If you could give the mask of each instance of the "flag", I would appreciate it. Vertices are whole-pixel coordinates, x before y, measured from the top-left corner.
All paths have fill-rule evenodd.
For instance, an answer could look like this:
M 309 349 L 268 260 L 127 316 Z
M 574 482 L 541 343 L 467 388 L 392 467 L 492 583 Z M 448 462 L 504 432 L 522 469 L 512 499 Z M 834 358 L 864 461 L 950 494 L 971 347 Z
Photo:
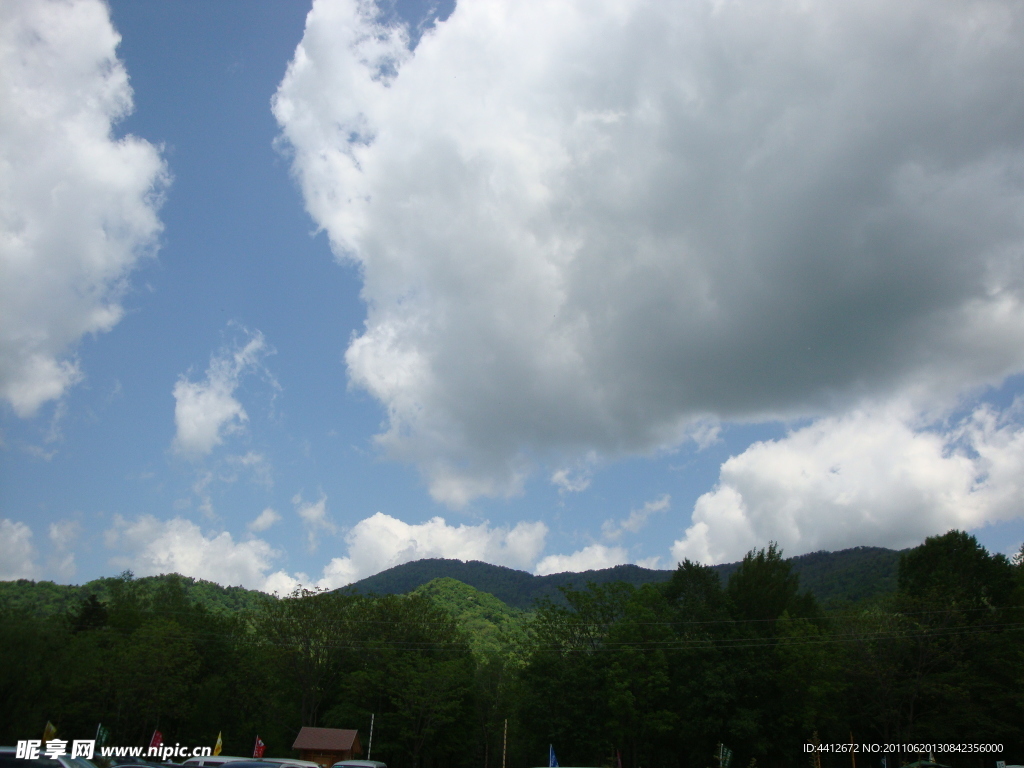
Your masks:
M 222 732 L 219 732 L 215 745 L 213 749 L 213 756 L 217 756 L 221 754 L 222 748 Z
M 558 768 L 559 765 L 552 745 L 549 744 L 549 768 Z
M 102 724 L 98 724 L 95 740 L 98 748 L 106 745 L 110 737 L 109 729 L 105 728 Z
M 43 744 L 45 744 L 49 741 L 55 738 L 57 731 L 56 727 L 49 721 L 47 721 L 43 734 L 42 739 Z
M 257 734 L 253 755 L 253 759 L 258 759 L 262 758 L 265 750 L 265 745 Z
M 162 733 L 158 730 L 154 730 L 149 747 L 151 749 L 158 749 L 162 744 Z

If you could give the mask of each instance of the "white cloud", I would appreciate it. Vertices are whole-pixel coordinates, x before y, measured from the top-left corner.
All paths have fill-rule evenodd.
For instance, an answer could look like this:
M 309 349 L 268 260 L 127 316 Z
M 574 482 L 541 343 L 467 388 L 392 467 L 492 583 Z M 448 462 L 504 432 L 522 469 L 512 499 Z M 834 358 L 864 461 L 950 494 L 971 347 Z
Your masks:
M 274 573 L 267 577 L 262 591 L 280 596 L 286 596 L 293 592 L 296 588 L 310 583 L 309 577 L 302 573 L 293 575 L 289 574 L 285 571 L 281 570 Z
M 308 547 L 310 552 L 316 551 L 320 532 L 334 533 L 338 530 L 328 515 L 326 507 L 327 497 L 323 493 L 317 502 L 304 502 L 300 493 L 293 497 L 292 502 L 296 507 L 296 513 L 302 520 L 307 533 Z
M 110 560 L 115 567 L 130 568 L 139 576 L 175 573 L 216 582 L 225 585 L 241 585 L 251 589 L 265 589 L 267 582 L 266 572 L 280 555 L 266 542 L 258 538 L 235 542 L 229 532 L 205 534 L 194 522 L 181 518 L 161 520 L 149 515 L 143 515 L 130 522 L 119 516 L 105 535 L 107 546 L 122 552 Z
M 718 486 L 698 499 L 686 535 L 672 545 L 672 554 L 676 561 L 686 558 L 707 563 L 737 561 L 748 549 L 776 539 L 789 556 L 822 549 L 833 550 L 857 544 L 901 548 L 918 544 L 923 538 L 954 528 L 967 529 L 1020 516 L 1019 500 L 1024 489 L 1024 434 L 1018 405 L 1001 415 L 987 407 L 980 407 L 959 423 L 928 425 L 915 422 L 909 408 L 892 407 L 818 420 L 775 441 L 756 443 L 722 464 Z
M 557 573 L 568 572 L 579 572 L 602 569 L 630 562 L 625 548 L 617 547 L 609 547 L 599 544 L 593 544 L 569 555 L 550 555 L 542 559 L 536 566 L 534 570 L 535 574 L 541 576 Z
M 589 488 L 592 478 L 593 466 L 597 460 L 596 454 L 591 451 L 584 460 L 579 462 L 573 467 L 565 467 L 558 469 L 551 475 L 550 482 L 558 487 L 560 494 L 581 492 Z
M 77 569 L 75 553 L 72 548 L 81 535 L 82 528 L 79 522 L 72 520 L 64 520 L 49 524 L 48 532 L 52 548 L 50 560 L 50 567 L 58 576 L 66 581 L 71 579 L 75 574 Z
M 111 128 L 132 111 L 132 92 L 125 69 L 115 54 L 120 38 L 110 23 L 107 6 L 99 0 L 13 0 L 0 4 L 0 395 L 20 417 L 31 417 L 43 403 L 59 398 L 83 376 L 73 349 L 84 336 L 109 331 L 124 315 L 120 302 L 132 271 L 143 256 L 154 251 L 161 226 L 156 211 L 169 176 L 156 147 L 132 135 L 116 140 Z
M 281 516 L 274 509 L 267 507 L 253 520 L 248 524 L 248 528 L 254 532 L 261 532 L 265 531 L 281 520 Z
M 606 539 L 617 540 L 625 533 L 637 533 L 645 526 L 648 519 L 651 515 L 667 511 L 670 507 L 671 498 L 670 494 L 664 494 L 656 499 L 647 502 L 639 509 L 632 510 L 627 518 L 618 522 L 607 520 L 602 524 L 602 532 Z
M 352 0 L 318 0 L 273 106 L 310 214 L 325 229 L 338 256 L 360 264 L 368 319 L 346 353 L 351 382 L 384 403 L 389 421 L 379 443 L 392 457 L 417 464 L 436 498 L 457 506 L 477 495 L 515 494 L 538 461 L 558 469 L 595 450 L 602 457 L 648 452 L 692 436 L 700 446 L 715 438 L 709 423 L 836 415 L 864 401 L 913 394 L 922 408 L 1024 369 L 1024 83 L 1024 10 L 1016 0 L 834 2 L 830 0 L 647 2 L 643 0 L 464 0 L 409 53 L 402 33 L 374 26 L 371 5 Z
M 121 552 L 110 560 L 113 566 L 132 569 L 138 576 L 174 572 L 227 585 L 237 584 L 271 593 L 287 594 L 300 585 L 334 589 L 403 563 L 430 557 L 484 561 L 528 570 L 543 549 L 547 528 L 542 522 L 521 522 L 513 527 L 491 527 L 487 524 L 450 526 L 440 517 L 421 524 L 409 524 L 379 512 L 357 523 L 345 536 L 348 556 L 332 558 L 317 580 L 302 572 L 291 573 L 282 569 L 271 572 L 274 563 L 283 556 L 260 538 L 236 542 L 228 532 L 204 534 L 197 524 L 179 517 L 163 521 L 145 514 L 130 522 L 117 515 L 113 526 L 105 532 L 106 545 Z M 24 545 L 32 535 L 24 524 L 5 521 L 0 522 L 0 532 L 7 531 L 9 523 Z M 250 530 L 261 531 L 257 525 L 279 516 L 268 508 L 249 525 Z M 4 547 L 0 543 L 0 569 L 5 568 Z
M 174 386 L 176 433 L 173 446 L 179 453 L 193 458 L 206 455 L 223 442 L 223 435 L 241 430 L 248 417 L 242 405 L 234 396 L 243 375 L 260 369 L 263 357 L 272 353 L 261 332 L 246 333 L 245 343 L 212 355 L 203 381 L 193 382 L 183 374 Z
M 551 482 L 559 488 L 560 493 L 570 493 L 581 492 L 587 489 L 590 485 L 592 479 L 590 474 L 585 472 L 578 472 L 574 474 L 572 470 L 565 468 L 554 471 L 551 477 Z
M 448 525 L 442 517 L 435 517 L 421 524 L 410 524 L 379 512 L 357 523 L 344 537 L 349 550 L 347 557 L 333 558 L 316 585 L 328 588 L 336 588 L 397 565 L 425 558 L 451 558 L 465 561 L 478 560 L 520 569 L 528 569 L 542 550 L 548 530 L 543 522 L 521 522 L 512 527 L 492 527 L 486 522 L 476 525 Z
M 38 569 L 35 561 L 36 553 L 32 541 L 32 530 L 25 523 L 0 518 L 0 580 L 33 579 L 38 577 Z

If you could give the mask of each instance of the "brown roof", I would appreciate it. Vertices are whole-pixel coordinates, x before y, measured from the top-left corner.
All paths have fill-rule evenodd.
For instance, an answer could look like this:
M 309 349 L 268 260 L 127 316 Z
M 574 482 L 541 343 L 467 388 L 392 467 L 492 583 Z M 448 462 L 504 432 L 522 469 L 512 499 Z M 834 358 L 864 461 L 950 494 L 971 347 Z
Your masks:
M 358 730 L 308 727 L 302 727 L 291 749 L 296 750 L 343 751 L 351 750 L 358 734 Z

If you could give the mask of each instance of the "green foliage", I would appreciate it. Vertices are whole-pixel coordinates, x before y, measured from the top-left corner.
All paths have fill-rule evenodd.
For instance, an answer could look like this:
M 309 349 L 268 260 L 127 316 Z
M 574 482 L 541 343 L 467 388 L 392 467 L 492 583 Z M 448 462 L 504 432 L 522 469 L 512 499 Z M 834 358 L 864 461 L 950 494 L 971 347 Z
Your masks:
M 296 687 L 301 693 L 301 725 L 317 727 L 321 704 L 330 689 L 334 687 L 342 671 L 339 656 L 339 641 L 346 636 L 347 623 L 357 598 L 335 594 L 324 594 L 298 588 L 289 597 L 268 604 L 255 615 L 254 623 L 258 640 L 265 644 L 269 655 L 288 670 Z
M 748 553 L 723 588 L 716 569 L 684 561 L 659 590 L 597 587 L 565 592 L 564 602 L 543 604 L 532 627 L 534 648 L 521 678 L 522 693 L 516 732 L 536 764 L 549 742 L 573 764 L 609 765 L 621 754 L 624 766 L 707 767 L 717 743 L 724 742 L 735 752 L 734 765 L 789 766 L 805 762 L 799 747 L 819 731 L 827 741 L 847 742 L 852 731 L 862 741 L 919 741 L 982 738 L 1005 744 L 1012 755 L 1024 748 L 1021 725 L 1022 650 L 1016 633 L 1022 625 L 1019 593 L 1011 588 L 1022 567 L 987 553 L 968 535 L 955 532 L 927 542 L 905 558 L 900 592 L 823 612 L 812 595 L 802 591 L 797 570 L 774 545 Z M 970 758 L 943 756 L 950 765 L 972 765 Z M 912 761 L 917 755 L 891 755 L 890 764 Z
M 1014 572 L 1010 561 L 1000 553 L 992 557 L 970 534 L 953 530 L 944 535 L 929 538 L 919 547 L 902 555 L 899 567 L 899 591 L 911 599 L 938 604 L 954 604 L 966 608 L 995 607 L 1005 605 L 1011 597 L 1014 587 Z
M 291 756 L 290 745 L 302 724 L 358 729 L 366 747 L 371 714 L 375 719 L 373 756 L 396 768 L 497 768 L 508 722 L 508 768 L 543 765 L 551 743 L 563 764 L 658 768 L 707 768 L 719 741 L 734 751 L 733 765 L 786 766 L 806 764 L 801 747 L 817 731 L 825 742 L 918 742 L 1002 742 L 1008 761 L 1024 755 L 1024 649 L 1024 563 L 988 553 L 967 533 L 952 531 L 902 555 L 867 549 L 789 559 L 773 543 L 725 569 L 684 562 L 657 583 L 604 582 L 565 585 L 528 614 L 452 577 L 432 580 L 405 596 L 299 592 L 283 600 L 175 576 L 135 580 L 130 573 L 68 589 L 44 582 L 8 582 L 0 591 L 0 742 L 38 737 L 47 719 L 56 723 L 61 738 L 90 738 L 99 722 L 111 729 L 113 744 L 143 744 L 157 726 L 168 741 L 210 745 L 223 730 L 225 754 L 248 754 L 257 733 L 268 744 L 268 756 Z M 874 591 L 860 569 L 884 570 L 895 589 Z M 832 590 L 823 610 L 807 586 L 805 576 Z M 978 765 L 971 756 L 942 755 L 955 768 Z M 890 755 L 890 766 L 914 761 L 919 755 Z M 824 757 L 823 768 L 847 764 Z
M 583 588 L 586 584 L 627 583 L 638 587 L 644 584 L 661 584 L 671 579 L 673 571 L 652 570 L 630 565 L 580 573 L 564 573 L 539 576 L 485 563 L 438 559 L 426 559 L 400 565 L 346 587 L 343 591 L 352 594 L 404 594 L 419 588 L 435 579 L 450 578 L 496 597 L 509 606 L 528 611 L 537 601 L 545 598 L 564 605 L 562 588 Z M 819 604 L 854 602 L 892 592 L 896 589 L 897 571 L 901 553 L 877 547 L 860 547 L 837 552 L 816 552 L 789 559 L 793 573 L 799 576 L 804 589 L 814 595 Z M 726 583 L 741 564 L 731 563 L 712 567 L 722 582 Z
M 803 618 L 815 617 L 819 612 L 813 595 L 799 592 L 799 578 L 793 571 L 790 563 L 782 558 L 781 551 L 773 541 L 766 549 L 752 550 L 745 556 L 736 572 L 730 578 L 725 592 L 734 618 L 751 623 L 751 632 L 757 632 L 763 629 L 766 634 L 771 632 L 776 621 L 785 614 Z
M 836 552 L 814 552 L 789 559 L 794 573 L 799 576 L 801 587 L 815 596 L 816 600 L 822 605 L 853 603 L 895 592 L 897 585 L 897 574 L 901 553 L 896 551 L 877 547 L 858 547 Z
M 438 578 L 450 578 L 471 586 L 478 590 L 493 595 L 508 605 L 527 610 L 532 602 L 531 585 L 534 578 L 531 574 L 504 567 L 475 561 L 469 562 L 441 559 L 424 559 L 403 564 L 371 576 L 347 587 L 342 591 L 353 594 L 375 594 L 380 595 L 408 593 Z
M 255 610 L 272 599 L 264 593 L 238 586 L 226 587 L 207 581 L 171 574 L 135 579 L 130 571 L 120 576 L 97 579 L 80 586 L 72 585 L 59 585 L 49 581 L 34 582 L 29 580 L 0 581 L 0 604 L 12 609 L 23 609 L 37 616 L 63 615 L 78 608 L 83 600 L 94 594 L 100 603 L 109 603 L 128 578 L 141 605 L 147 605 L 155 599 L 163 585 L 170 581 L 180 584 L 190 602 L 201 605 L 214 613 L 233 614 L 243 610 Z
M 463 633 L 469 638 L 470 646 L 479 661 L 511 654 L 525 639 L 525 629 L 526 613 L 510 607 L 494 596 L 448 577 L 433 580 L 417 588 L 412 594 L 425 596 L 455 619 Z
M 322 722 L 329 727 L 353 727 L 353 723 L 369 724 L 371 712 L 376 715 L 373 756 L 392 765 L 417 767 L 426 761 L 456 758 L 471 738 L 474 661 L 467 640 L 452 616 L 424 595 L 374 597 L 338 596 L 348 600 L 346 615 L 335 636 L 336 659 L 342 672 Z

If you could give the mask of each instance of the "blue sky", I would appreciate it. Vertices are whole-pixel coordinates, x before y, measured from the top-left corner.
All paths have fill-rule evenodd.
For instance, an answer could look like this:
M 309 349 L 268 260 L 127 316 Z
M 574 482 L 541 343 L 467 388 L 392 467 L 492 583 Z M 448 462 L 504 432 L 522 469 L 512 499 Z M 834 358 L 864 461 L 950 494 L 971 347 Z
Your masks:
M 346 0 L 318 4 L 102 2 L 11 3 L 3 12 L 3 156 L 0 346 L 0 578 L 44 578 L 77 583 L 132 567 L 138 575 L 170 571 L 273 591 L 309 582 L 330 588 L 419 556 L 482 559 L 540 573 L 634 563 L 669 569 L 682 557 L 721 563 L 777 539 L 788 554 L 861 545 L 908 546 L 955 526 L 973 530 L 990 549 L 1014 553 L 1024 538 L 1021 505 L 1024 434 L 1017 402 L 1024 365 L 1024 128 L 1020 79 L 1000 76 L 1024 63 L 1021 11 L 1011 3 L 847 7 L 693 3 L 401 3 L 371 16 Z

